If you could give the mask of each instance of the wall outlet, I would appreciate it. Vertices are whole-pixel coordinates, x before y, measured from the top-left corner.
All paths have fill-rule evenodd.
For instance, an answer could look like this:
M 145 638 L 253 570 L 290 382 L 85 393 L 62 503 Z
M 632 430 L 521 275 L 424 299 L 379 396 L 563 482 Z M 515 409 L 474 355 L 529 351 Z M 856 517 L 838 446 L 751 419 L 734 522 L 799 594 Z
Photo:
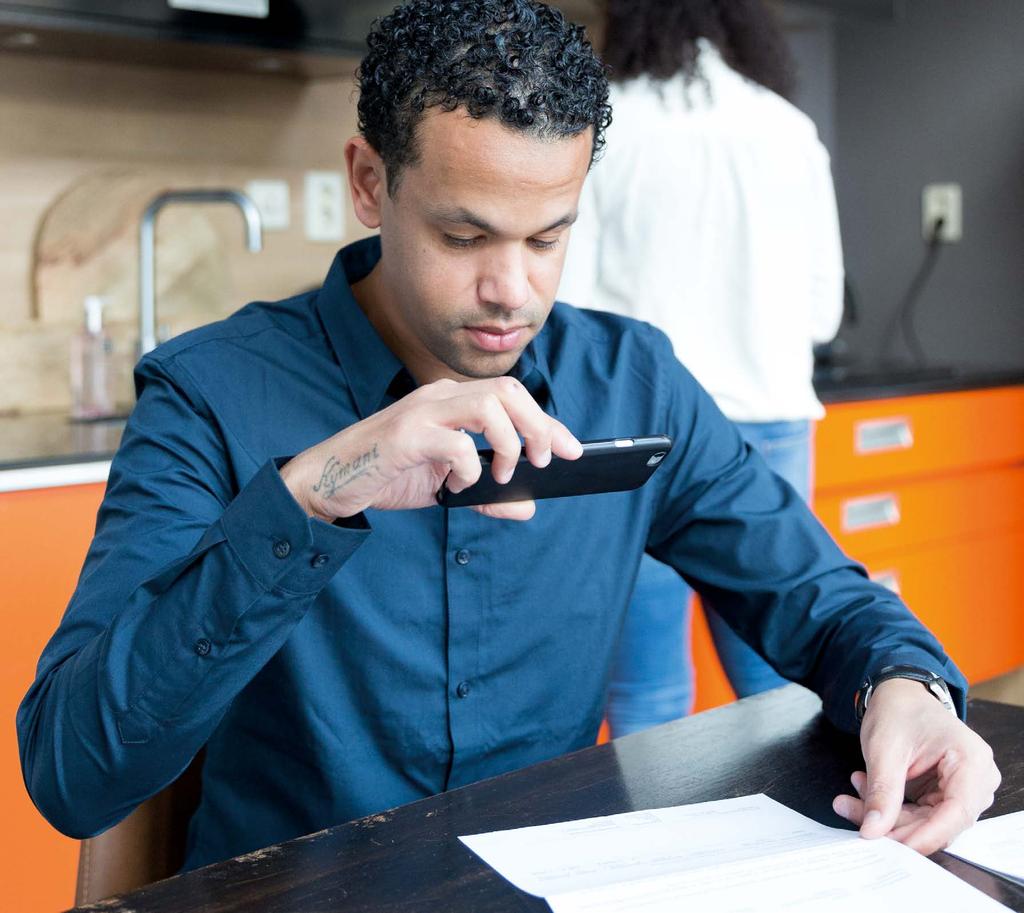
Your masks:
M 938 240 L 945 243 L 959 242 L 962 238 L 962 196 L 961 185 L 953 183 L 927 184 L 922 192 L 922 233 L 925 241 L 930 241 L 934 234 L 936 222 L 941 218 L 944 222 L 938 234 Z
M 245 185 L 245 192 L 252 198 L 260 213 L 263 230 L 287 230 L 290 225 L 290 189 L 286 180 L 252 180 Z
M 322 242 L 336 242 L 343 240 L 345 227 L 345 197 L 343 176 L 340 172 L 320 171 L 310 171 L 305 174 L 305 232 L 308 240 Z

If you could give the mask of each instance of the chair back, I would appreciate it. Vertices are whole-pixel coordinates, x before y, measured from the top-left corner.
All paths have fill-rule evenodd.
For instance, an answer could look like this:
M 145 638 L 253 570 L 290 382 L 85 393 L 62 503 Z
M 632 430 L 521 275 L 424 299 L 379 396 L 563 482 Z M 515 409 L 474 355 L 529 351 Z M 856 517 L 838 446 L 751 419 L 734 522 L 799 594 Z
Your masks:
M 188 823 L 199 802 L 202 758 L 201 754 L 174 783 L 144 803 L 125 819 L 101 835 L 81 842 L 75 903 L 80 906 L 134 890 L 177 873 L 184 863 Z

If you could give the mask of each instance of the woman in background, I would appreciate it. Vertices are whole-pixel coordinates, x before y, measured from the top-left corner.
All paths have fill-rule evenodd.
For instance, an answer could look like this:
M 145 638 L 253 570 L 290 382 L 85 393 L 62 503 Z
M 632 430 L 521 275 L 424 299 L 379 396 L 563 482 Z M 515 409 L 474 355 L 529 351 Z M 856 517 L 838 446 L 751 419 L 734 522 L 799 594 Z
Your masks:
M 824 413 L 811 384 L 814 343 L 828 341 L 837 330 L 842 310 L 842 263 L 837 214 L 828 156 L 811 121 L 790 103 L 793 67 L 781 30 L 760 0 L 606 0 L 605 61 L 611 68 L 613 116 L 605 155 L 587 179 L 558 297 L 573 304 L 625 314 L 651 322 L 669 335 L 676 353 L 754 448 L 807 500 L 811 493 L 811 423 Z M 607 716 L 615 737 L 683 716 L 692 709 L 693 691 L 688 588 L 673 570 L 645 555 L 613 669 Z M 725 671 L 740 697 L 778 686 L 785 682 L 711 610 L 707 609 L 710 628 Z

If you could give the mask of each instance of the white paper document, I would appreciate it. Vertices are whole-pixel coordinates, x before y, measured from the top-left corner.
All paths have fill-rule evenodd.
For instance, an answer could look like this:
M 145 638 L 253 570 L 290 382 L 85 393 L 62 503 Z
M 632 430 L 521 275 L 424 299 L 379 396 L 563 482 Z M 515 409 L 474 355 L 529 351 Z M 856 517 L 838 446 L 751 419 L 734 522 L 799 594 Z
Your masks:
M 976 865 L 1024 884 L 1024 811 L 978 821 L 972 828 L 962 834 L 947 848 L 948 852 Z
M 723 913 L 794 911 L 841 913 L 902 913 L 921 908 L 933 913 L 1005 913 L 1005 907 L 918 854 L 891 840 L 864 841 L 856 833 L 823 826 L 761 794 L 738 798 L 461 837 L 462 842 L 518 888 L 546 899 L 555 913 L 677 913 L 681 910 Z

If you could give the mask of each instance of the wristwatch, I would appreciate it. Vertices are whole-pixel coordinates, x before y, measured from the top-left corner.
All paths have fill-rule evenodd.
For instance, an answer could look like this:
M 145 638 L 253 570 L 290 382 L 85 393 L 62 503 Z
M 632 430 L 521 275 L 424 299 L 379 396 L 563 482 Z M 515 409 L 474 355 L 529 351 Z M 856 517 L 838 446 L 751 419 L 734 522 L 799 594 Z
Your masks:
M 890 679 L 902 678 L 920 682 L 951 714 L 958 715 L 947 684 L 939 675 L 927 669 L 909 665 L 891 665 L 883 668 L 876 674 L 865 679 L 854 696 L 857 722 L 862 720 L 874 689 L 883 682 Z

